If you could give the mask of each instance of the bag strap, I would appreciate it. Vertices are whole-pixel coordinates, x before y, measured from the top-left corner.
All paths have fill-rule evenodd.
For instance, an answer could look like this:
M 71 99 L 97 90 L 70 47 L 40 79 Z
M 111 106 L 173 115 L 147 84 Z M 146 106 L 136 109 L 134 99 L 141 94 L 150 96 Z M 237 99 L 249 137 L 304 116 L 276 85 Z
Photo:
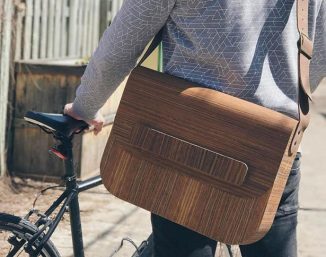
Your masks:
M 139 62 L 137 66 L 141 66 L 143 63 L 151 54 L 161 42 L 162 41 L 162 37 L 164 28 L 163 26 L 158 33 L 156 35 L 152 41 L 150 45 L 145 53 Z
M 310 39 L 308 35 L 308 18 L 309 0 L 297 0 L 297 25 L 300 37 L 298 43 L 298 80 L 299 84 L 298 97 L 298 110 L 299 118 L 298 123 L 293 136 L 289 150 L 289 155 L 296 153 L 299 147 L 304 131 L 307 127 L 309 123 L 310 119 L 309 106 L 311 98 L 312 100 L 311 93 L 309 74 L 310 61 L 312 57 L 313 49 L 313 43 Z
M 310 119 L 309 106 L 311 98 L 311 92 L 309 76 L 309 69 L 310 61 L 312 57 L 313 49 L 313 43 L 310 39 L 308 35 L 308 18 L 309 0 L 297 0 L 297 25 L 300 37 L 298 43 L 298 79 L 299 83 L 298 96 L 298 111 L 299 115 L 298 124 L 293 135 L 290 147 L 289 148 L 289 155 L 296 153 L 299 147 L 304 131 L 307 127 L 309 123 Z M 161 42 L 163 33 L 164 26 L 157 34 L 150 45 L 142 58 L 138 64 L 138 66 L 142 65 L 143 63 L 150 55 Z

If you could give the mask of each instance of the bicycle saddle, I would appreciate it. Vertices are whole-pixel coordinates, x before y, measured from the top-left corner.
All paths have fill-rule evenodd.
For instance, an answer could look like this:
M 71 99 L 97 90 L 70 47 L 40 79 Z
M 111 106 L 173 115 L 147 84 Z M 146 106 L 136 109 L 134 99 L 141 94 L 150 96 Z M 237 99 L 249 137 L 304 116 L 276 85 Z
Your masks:
M 69 116 L 61 114 L 44 113 L 38 112 L 28 111 L 25 115 L 24 119 L 28 122 L 39 126 L 51 131 L 52 132 L 58 132 L 62 135 L 68 137 L 72 136 L 73 134 L 78 133 L 87 128 L 88 128 L 88 124 L 87 123 L 83 121 L 77 120 Z

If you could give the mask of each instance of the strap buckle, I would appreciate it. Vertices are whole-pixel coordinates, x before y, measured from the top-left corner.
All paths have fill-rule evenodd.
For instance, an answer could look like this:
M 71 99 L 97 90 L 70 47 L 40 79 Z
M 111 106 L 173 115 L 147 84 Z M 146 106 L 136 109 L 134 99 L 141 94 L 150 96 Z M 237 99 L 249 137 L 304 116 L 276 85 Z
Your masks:
M 301 32 L 300 34 L 300 38 L 298 44 L 299 52 L 306 56 L 309 60 L 312 58 L 313 50 L 313 43 L 308 36 Z

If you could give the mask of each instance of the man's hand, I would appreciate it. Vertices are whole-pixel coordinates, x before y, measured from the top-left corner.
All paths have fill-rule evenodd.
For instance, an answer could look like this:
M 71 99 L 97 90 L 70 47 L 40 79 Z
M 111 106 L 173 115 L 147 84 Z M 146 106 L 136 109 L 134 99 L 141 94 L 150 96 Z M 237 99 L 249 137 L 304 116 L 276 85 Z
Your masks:
M 100 112 L 98 112 L 93 120 L 84 120 L 86 122 L 94 129 L 94 134 L 96 135 L 101 131 L 104 124 L 104 118 Z M 65 105 L 64 110 L 64 114 L 68 115 L 78 120 L 83 120 L 83 119 L 73 111 L 73 104 L 71 103 L 69 103 Z

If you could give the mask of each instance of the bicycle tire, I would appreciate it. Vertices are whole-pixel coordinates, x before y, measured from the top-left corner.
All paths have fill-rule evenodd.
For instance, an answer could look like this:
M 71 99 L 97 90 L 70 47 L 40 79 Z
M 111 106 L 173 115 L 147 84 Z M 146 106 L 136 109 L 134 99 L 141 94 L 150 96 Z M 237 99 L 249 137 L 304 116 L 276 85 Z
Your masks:
M 4 213 L 0 213 L 0 234 L 8 233 L 18 240 L 26 240 L 28 236 L 35 234 L 39 229 L 34 225 L 28 221 L 19 217 L 12 215 Z M 41 252 L 38 256 L 47 257 L 60 257 L 59 253 L 52 242 L 49 240 L 44 246 Z M 7 248 L 16 243 L 10 243 L 6 239 L 8 246 Z M 23 246 L 16 256 L 21 256 L 20 251 L 23 250 Z M 0 251 L 4 251 L 4 247 L 0 247 Z M 0 252 L 0 255 L 4 257 L 3 252 Z M 26 252 L 24 256 L 30 256 Z M 3 240 L 0 245 L 4 243 Z M 8 256 L 8 252 L 6 256 Z

